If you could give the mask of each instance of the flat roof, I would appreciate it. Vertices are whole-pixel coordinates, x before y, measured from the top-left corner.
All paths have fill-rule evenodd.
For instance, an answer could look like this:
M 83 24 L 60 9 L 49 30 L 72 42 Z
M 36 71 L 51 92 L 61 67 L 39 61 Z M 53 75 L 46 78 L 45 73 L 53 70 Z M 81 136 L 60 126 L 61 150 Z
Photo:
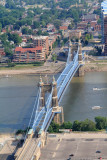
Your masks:
M 45 39 L 49 36 L 34 36 L 33 39 Z

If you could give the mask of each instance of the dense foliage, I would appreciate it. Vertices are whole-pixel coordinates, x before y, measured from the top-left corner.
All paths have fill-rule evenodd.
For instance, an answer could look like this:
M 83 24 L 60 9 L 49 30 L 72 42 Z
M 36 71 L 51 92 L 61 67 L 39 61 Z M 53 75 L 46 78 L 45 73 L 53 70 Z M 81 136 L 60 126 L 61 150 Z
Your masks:
M 81 121 L 75 120 L 73 123 L 72 125 L 72 123 L 68 121 L 69 122 L 65 122 L 61 125 L 57 124 L 56 123 L 52 121 L 51 125 L 49 127 L 48 131 L 51 133 L 55 132 L 58 133 L 59 131 L 59 129 L 72 129 L 74 131 L 96 131 L 104 129 L 107 129 L 107 117 L 103 117 L 97 116 L 99 117 L 95 117 L 95 122 L 91 121 L 92 120 L 87 119 L 83 121 Z

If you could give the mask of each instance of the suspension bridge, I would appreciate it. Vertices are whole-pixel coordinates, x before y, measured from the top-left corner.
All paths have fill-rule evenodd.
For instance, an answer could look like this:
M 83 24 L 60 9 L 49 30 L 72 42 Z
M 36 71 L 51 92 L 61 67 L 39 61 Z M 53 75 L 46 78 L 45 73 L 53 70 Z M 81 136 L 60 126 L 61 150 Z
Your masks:
M 22 147 L 18 149 L 18 150 L 15 155 L 15 159 L 18 160 L 38 160 L 40 156 L 40 148 L 44 146 L 46 139 L 46 133 L 48 128 L 50 124 L 53 119 L 58 123 L 62 123 L 64 121 L 63 116 L 63 108 L 59 106 L 62 98 L 73 77 L 80 68 L 82 68 L 82 67 L 84 63 L 84 53 L 82 53 L 82 47 L 80 42 L 78 43 L 77 50 L 75 53 L 72 51 L 73 47 L 71 43 L 69 41 L 69 49 L 68 56 L 65 68 L 62 72 L 57 80 L 57 82 L 53 76 L 53 80 L 51 84 L 44 84 L 41 77 L 40 76 L 39 89 L 35 103 L 32 113 L 31 117 L 28 128 L 29 127 L 31 123 L 33 115 L 35 114 L 32 127 L 29 131 L 25 137 L 25 141 Z M 47 87 L 50 92 L 46 102 L 45 101 L 45 92 L 47 91 Z

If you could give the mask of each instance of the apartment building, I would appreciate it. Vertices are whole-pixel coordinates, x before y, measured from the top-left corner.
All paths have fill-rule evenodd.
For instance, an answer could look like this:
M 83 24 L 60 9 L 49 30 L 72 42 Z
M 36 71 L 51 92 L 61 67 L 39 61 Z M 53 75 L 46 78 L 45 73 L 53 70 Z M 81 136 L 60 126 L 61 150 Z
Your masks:
M 40 36 L 36 37 L 38 36 L 33 36 L 32 39 L 33 44 L 33 48 L 37 47 L 42 46 L 45 53 L 46 54 L 48 55 L 49 51 L 49 45 L 48 36 Z
M 33 48 L 28 48 L 16 47 L 15 50 L 13 62 L 28 62 L 26 63 L 40 61 L 45 61 L 45 52 L 43 51 L 43 47 L 41 46 Z

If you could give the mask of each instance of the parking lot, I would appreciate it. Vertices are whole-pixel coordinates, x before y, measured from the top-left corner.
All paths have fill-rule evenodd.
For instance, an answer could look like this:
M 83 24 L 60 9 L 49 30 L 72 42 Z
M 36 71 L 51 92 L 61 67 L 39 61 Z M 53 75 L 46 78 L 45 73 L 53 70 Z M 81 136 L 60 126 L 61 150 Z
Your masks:
M 64 135 L 63 134 L 60 138 L 58 135 L 56 136 L 57 137 L 49 138 L 47 144 L 41 151 L 41 156 L 40 160 L 75 160 L 95 160 L 100 158 L 100 156 L 103 160 L 107 160 L 107 134 L 106 134 L 102 136 L 98 136 L 98 137 L 94 135 L 93 138 L 91 134 L 91 136 L 80 136 L 78 133 L 78 136 L 72 136 L 72 134 Z M 100 153 L 96 153 L 96 151 L 98 152 L 102 152 Z

